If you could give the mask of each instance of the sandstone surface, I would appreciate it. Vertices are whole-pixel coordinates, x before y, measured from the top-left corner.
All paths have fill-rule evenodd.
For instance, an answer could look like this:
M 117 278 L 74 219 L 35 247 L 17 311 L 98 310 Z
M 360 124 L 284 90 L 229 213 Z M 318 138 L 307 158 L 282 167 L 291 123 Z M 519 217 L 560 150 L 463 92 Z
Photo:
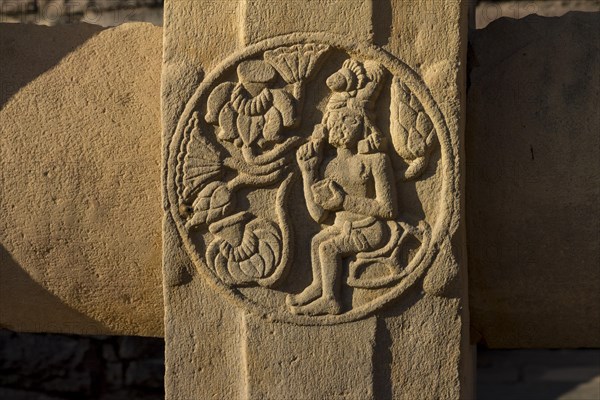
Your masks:
M 80 25 L 49 28 L 0 24 L 0 47 L 5 56 L 0 73 L 0 117 L 2 122 L 1 243 L 3 247 L 0 268 L 0 324 L 13 330 L 162 335 L 160 243 L 158 166 L 161 141 L 155 135 L 159 111 L 160 29 L 139 24 L 101 33 L 98 27 Z M 505 19 L 474 33 L 468 133 L 469 171 L 468 211 L 471 270 L 471 308 L 475 338 L 493 347 L 597 347 L 598 261 L 597 221 L 598 211 L 598 134 L 598 78 L 592 73 L 597 67 L 597 14 L 570 14 L 560 18 L 530 17 L 520 21 Z M 86 220 L 84 210 L 93 210 L 76 196 L 80 189 L 102 203 L 108 218 Z M 130 176 L 120 189 L 99 179 L 117 179 L 115 164 L 109 161 L 116 153 Z M 131 193 L 146 193 L 143 208 L 154 212 L 127 211 Z M 89 98 L 113 111 L 110 117 L 96 112 Z M 384 29 L 375 30 L 374 41 L 382 44 L 390 40 Z M 57 166 L 52 182 L 43 175 L 43 164 Z M 95 174 L 91 182 L 68 183 L 80 175 Z M 51 199 L 64 190 L 65 205 L 59 208 Z M 520 53 L 515 50 L 528 38 L 537 38 Z M 133 101 L 123 109 L 113 104 L 126 97 Z M 196 271 L 192 265 L 181 273 L 184 281 Z M 147 244 L 125 235 L 119 232 L 136 232 Z M 582 40 L 565 40 L 563 32 L 571 32 Z M 91 156 L 96 165 L 80 161 L 83 153 Z M 130 116 L 136 116 L 144 129 L 137 129 Z M 131 162 L 144 155 L 140 166 L 133 168 Z M 79 218 L 64 227 L 68 214 Z M 513 54 L 502 63 L 495 57 Z M 123 77 L 119 85 L 112 84 L 116 76 Z M 83 84 L 71 87 L 71 77 Z M 145 253 L 153 260 L 144 265 Z M 54 249 L 51 257 L 45 254 L 46 249 Z M 190 61 L 191 71 L 199 65 Z
M 332 398 L 355 399 L 471 398 L 471 355 L 468 340 L 463 212 L 463 148 L 466 29 L 466 2 L 390 1 L 351 0 L 342 2 L 253 0 L 238 2 L 175 0 L 166 2 L 162 98 L 163 104 L 163 259 L 165 294 L 166 398 L 311 399 Z
M 0 51 L 2 55 L 0 107 L 0 326 L 14 330 L 70 333 L 162 335 L 162 280 L 160 266 L 160 172 L 158 155 L 160 146 L 160 104 L 158 95 L 160 83 L 161 29 L 147 24 L 128 24 L 115 29 L 103 30 L 87 25 L 71 25 L 52 28 L 21 25 L 0 25 Z

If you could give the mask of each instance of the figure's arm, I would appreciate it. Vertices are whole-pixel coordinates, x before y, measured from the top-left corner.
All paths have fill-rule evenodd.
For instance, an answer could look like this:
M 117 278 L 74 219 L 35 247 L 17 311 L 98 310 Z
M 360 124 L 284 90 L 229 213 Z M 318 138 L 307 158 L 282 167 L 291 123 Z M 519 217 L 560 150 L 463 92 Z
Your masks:
M 321 151 L 322 143 L 319 141 L 309 141 L 309 142 L 300 147 L 297 153 L 297 159 L 302 174 L 304 195 L 308 210 L 312 218 L 319 223 L 326 219 L 328 213 L 320 206 L 316 203 L 313 196 L 312 187 L 318 180 L 318 172 L 321 160 Z
M 365 86 L 360 92 L 358 96 L 363 99 L 367 99 L 371 102 L 374 102 L 378 96 L 381 89 L 381 84 L 383 80 L 385 72 L 383 65 L 381 63 L 374 61 L 367 61 L 363 64 L 366 70 L 369 81 Z
M 371 165 L 371 172 L 374 180 L 375 192 L 375 199 L 346 195 L 344 197 L 342 209 L 359 214 L 368 215 L 384 219 L 393 219 L 397 213 L 397 202 L 396 193 L 391 162 L 385 154 L 381 154 L 381 156 L 375 159 Z
M 320 206 L 315 202 L 313 197 L 312 188 L 313 184 L 317 182 L 316 173 L 302 171 L 303 179 L 303 188 L 308 211 L 311 216 L 316 222 L 320 223 L 324 221 L 328 216 L 328 212 L 324 208 Z

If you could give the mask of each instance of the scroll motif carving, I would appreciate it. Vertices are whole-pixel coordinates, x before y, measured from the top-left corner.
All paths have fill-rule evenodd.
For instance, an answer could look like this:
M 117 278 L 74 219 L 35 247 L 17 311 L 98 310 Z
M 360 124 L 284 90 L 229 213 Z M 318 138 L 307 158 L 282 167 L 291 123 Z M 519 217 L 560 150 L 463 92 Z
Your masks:
M 437 139 L 445 126 L 431 98 L 422 99 L 428 92 L 409 68 L 370 49 L 366 55 L 335 43 L 284 38 L 279 46 L 276 41 L 267 41 L 228 61 L 210 77 L 188 106 L 172 143 L 172 190 L 169 198 L 181 234 L 194 261 L 214 282 L 249 306 L 286 319 L 327 323 L 356 318 L 398 296 L 421 275 L 435 254 L 431 249 L 437 215 L 417 215 L 425 209 L 419 202 L 417 181 L 435 175 L 441 156 L 436 155 Z

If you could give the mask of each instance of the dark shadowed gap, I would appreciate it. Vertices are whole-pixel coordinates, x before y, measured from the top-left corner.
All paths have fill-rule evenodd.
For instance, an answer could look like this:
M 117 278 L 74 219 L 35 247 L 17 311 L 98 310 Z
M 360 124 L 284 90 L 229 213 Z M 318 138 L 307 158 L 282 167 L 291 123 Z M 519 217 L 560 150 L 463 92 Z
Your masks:
M 391 374 L 392 354 L 390 349 L 392 345 L 392 339 L 384 318 L 377 318 L 375 341 L 375 348 L 373 354 L 373 390 L 375 399 L 380 400 L 391 399 L 392 395 Z
M 391 0 L 373 0 L 372 13 L 373 39 L 374 44 L 378 46 L 384 46 L 388 44 L 391 35 L 392 17 Z

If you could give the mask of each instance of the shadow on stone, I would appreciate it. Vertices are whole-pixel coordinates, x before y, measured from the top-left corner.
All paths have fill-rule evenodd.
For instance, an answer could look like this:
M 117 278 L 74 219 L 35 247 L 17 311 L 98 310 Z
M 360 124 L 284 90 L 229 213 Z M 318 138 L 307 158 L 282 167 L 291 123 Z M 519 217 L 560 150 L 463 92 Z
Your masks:
M 597 399 L 600 395 L 600 352 L 596 350 L 528 350 L 490 350 L 483 347 L 478 347 L 477 398 L 483 400 L 520 399 L 536 400 L 555 399 L 570 400 Z
M 2 68 L 0 68 L 0 109 L 16 93 L 30 82 L 59 63 L 64 57 L 105 28 L 87 24 L 62 25 L 53 27 L 39 26 L 24 24 L 0 24 L 0 54 L 2 54 Z
M 374 375 L 373 379 L 374 383 L 374 390 L 375 399 L 383 400 L 386 399 L 391 399 L 393 394 L 391 382 L 391 366 L 393 361 L 392 357 L 392 353 L 390 349 L 392 345 L 392 339 L 388 328 L 384 319 L 380 318 L 377 318 L 375 351 L 373 353 L 373 359 Z
M 64 304 L 60 299 L 50 293 L 33 280 L 2 245 L 0 245 L 0 327 L 10 329 L 16 328 L 20 331 L 39 332 L 65 332 L 94 333 L 104 331 L 109 331 L 109 328 Z
M 393 14 L 390 0 L 377 0 L 373 2 L 372 18 L 373 34 L 374 35 L 373 40 L 374 44 L 378 46 L 384 46 L 388 44 L 390 39 L 392 22 L 392 16 Z

